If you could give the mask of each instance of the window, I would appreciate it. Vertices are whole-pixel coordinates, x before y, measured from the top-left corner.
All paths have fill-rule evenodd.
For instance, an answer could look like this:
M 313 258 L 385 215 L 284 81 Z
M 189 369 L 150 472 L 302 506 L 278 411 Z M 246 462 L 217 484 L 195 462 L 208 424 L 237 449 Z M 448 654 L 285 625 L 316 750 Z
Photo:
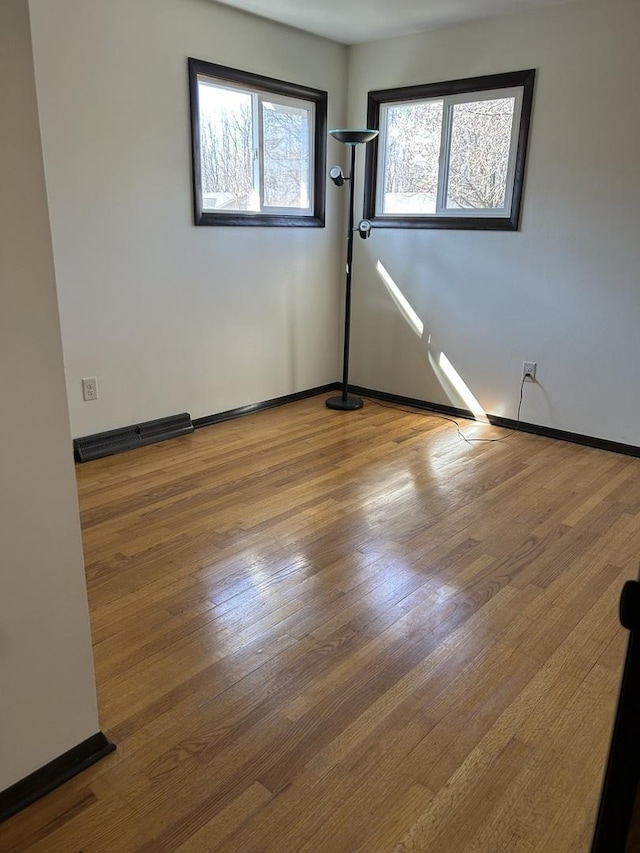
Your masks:
M 528 132 L 530 121 L 535 70 L 448 82 L 369 92 L 368 127 L 380 129 L 380 136 L 367 148 L 365 215 L 377 227 L 484 229 L 517 230 L 519 223 Z
M 324 226 L 327 93 L 308 88 L 189 58 L 192 144 L 193 190 L 195 225 Z

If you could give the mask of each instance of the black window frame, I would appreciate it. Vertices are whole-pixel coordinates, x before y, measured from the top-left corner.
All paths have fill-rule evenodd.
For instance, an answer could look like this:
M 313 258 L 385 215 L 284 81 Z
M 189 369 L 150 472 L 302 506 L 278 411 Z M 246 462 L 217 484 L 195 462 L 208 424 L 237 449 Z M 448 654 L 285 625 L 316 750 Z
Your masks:
M 236 226 L 325 227 L 327 112 L 328 95 L 325 91 L 189 57 L 188 62 L 192 167 L 192 189 L 194 224 L 198 226 Z M 200 117 L 198 91 L 198 76 L 208 76 L 214 79 L 236 84 L 258 92 L 304 100 L 312 102 L 315 107 L 313 140 L 314 145 L 312 186 L 313 184 L 313 209 L 310 215 L 301 214 L 230 211 L 211 212 L 203 210 L 201 172 Z
M 365 170 L 364 215 L 377 228 L 472 230 L 518 230 L 520 226 L 527 153 L 530 131 L 536 69 L 495 74 L 457 80 L 372 91 L 368 92 L 367 127 L 380 130 L 380 110 L 382 105 L 389 103 L 436 98 L 503 89 L 522 87 L 522 103 L 518 134 L 510 212 L 508 216 L 484 215 L 428 215 L 376 214 L 378 163 L 379 150 L 383 141 L 378 137 L 367 146 Z

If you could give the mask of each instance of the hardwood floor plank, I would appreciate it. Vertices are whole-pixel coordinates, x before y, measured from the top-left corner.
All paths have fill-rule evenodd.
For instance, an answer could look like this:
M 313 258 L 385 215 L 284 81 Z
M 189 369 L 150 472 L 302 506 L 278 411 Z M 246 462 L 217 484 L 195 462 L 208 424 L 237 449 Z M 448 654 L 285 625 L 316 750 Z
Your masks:
M 271 794 L 262 786 L 258 783 L 254 782 L 228 806 L 220 812 L 199 830 L 190 836 L 186 842 L 176 849 L 181 853 L 200 853 L 204 850 L 220 847 L 228 838 L 236 832 L 257 812 L 266 806 L 272 798 Z
M 617 622 L 617 604 L 623 582 L 636 576 L 640 549 L 640 460 L 518 432 L 504 442 L 468 444 L 440 417 L 371 404 L 348 414 L 327 410 L 323 398 L 312 398 L 196 431 L 191 435 L 76 467 L 102 729 L 118 744 L 118 751 L 0 826 L 0 849 L 50 853 L 174 853 L 389 853 L 578 853 L 588 847 L 621 673 L 626 635 Z M 466 424 L 465 434 L 504 436 L 504 430 Z

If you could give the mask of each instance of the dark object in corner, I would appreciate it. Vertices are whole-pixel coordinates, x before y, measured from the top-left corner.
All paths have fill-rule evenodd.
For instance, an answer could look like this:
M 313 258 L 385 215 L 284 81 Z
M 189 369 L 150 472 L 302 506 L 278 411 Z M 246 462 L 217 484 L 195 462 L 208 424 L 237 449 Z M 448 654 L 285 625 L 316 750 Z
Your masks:
M 92 736 L 0 793 L 0 822 L 2 822 L 53 790 L 116 749 L 115 745 L 107 739 L 101 731 Z
M 630 853 L 640 850 L 638 839 L 640 824 L 640 803 L 637 796 L 640 779 L 640 582 L 628 581 L 623 588 L 620 603 L 620 622 L 630 633 L 607 763 L 602 788 L 596 824 L 590 853 Z
M 74 457 L 77 462 L 84 462 L 104 457 L 190 433 L 195 430 L 189 413 L 183 413 L 175 415 L 75 439 L 73 443 L 74 449 Z

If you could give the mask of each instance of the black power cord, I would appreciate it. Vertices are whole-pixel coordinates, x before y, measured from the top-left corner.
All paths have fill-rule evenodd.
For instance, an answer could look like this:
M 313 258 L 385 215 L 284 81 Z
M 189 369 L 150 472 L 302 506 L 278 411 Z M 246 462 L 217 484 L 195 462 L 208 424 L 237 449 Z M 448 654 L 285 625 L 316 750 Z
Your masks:
M 384 403 L 375 398 L 363 395 L 368 401 L 385 408 L 399 410 L 409 414 L 417 414 L 431 417 L 435 417 L 450 422 L 456 426 L 458 437 L 470 445 L 474 442 L 495 443 L 507 440 L 512 437 L 519 429 L 521 420 L 520 418 L 523 399 L 523 389 L 527 376 L 523 376 L 519 391 L 519 401 L 517 410 L 516 423 L 515 427 L 506 435 L 499 438 L 493 438 L 469 437 L 464 434 L 458 421 L 451 417 L 434 412 L 417 409 L 412 409 L 406 408 L 400 405 L 393 405 Z

